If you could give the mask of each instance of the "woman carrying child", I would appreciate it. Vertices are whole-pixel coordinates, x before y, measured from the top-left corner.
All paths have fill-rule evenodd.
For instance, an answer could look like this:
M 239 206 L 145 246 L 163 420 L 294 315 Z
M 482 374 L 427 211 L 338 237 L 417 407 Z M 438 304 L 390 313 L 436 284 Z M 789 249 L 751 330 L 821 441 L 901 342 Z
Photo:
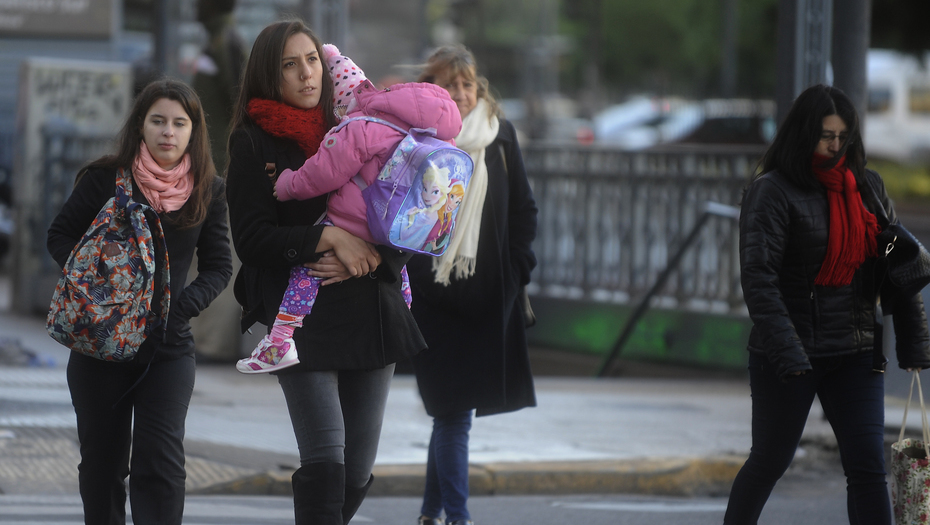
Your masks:
M 236 279 L 237 296 L 268 327 L 289 325 L 300 362 L 277 373 L 295 431 L 301 466 L 292 477 L 296 522 L 300 524 L 345 525 L 356 512 L 370 486 L 385 405 L 395 362 L 418 353 L 426 347 L 403 296 L 401 271 L 409 256 L 362 239 L 360 230 L 350 232 L 338 213 L 330 215 L 334 225 L 316 224 L 327 209 L 326 194 L 304 201 L 279 202 L 275 197 L 273 174 L 301 168 L 309 157 L 328 148 L 320 147 L 324 136 L 338 121 L 333 109 L 334 88 L 329 69 L 323 65 L 323 45 L 301 21 L 273 22 L 257 36 L 247 63 L 229 142 L 228 198 L 233 242 L 244 265 Z M 276 320 L 294 265 L 311 268 L 310 276 L 322 278 L 312 311 L 303 318 Z

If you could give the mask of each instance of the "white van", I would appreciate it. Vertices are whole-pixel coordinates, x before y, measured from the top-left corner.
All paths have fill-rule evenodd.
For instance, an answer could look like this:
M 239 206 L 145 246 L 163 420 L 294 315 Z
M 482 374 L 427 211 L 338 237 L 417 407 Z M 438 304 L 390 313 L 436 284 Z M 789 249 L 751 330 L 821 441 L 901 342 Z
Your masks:
M 913 56 L 889 50 L 869 50 L 867 68 L 868 82 L 868 103 L 863 132 L 864 143 L 868 157 L 885 158 L 905 163 L 930 162 L 930 60 L 925 59 L 923 63 Z

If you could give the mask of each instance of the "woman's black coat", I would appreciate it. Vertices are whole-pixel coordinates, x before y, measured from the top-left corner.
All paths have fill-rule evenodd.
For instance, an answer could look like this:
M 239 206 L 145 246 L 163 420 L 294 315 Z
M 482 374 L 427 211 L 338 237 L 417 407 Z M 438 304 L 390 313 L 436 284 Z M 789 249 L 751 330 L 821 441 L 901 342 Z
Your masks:
M 447 286 L 434 282 L 431 256 L 415 255 L 408 264 L 413 299 L 412 311 L 430 348 L 413 359 L 420 393 L 428 414 L 435 416 L 476 408 L 478 416 L 516 410 L 536 403 L 527 349 L 523 312 L 517 300 L 519 288 L 528 283 L 536 261 L 530 246 L 536 234 L 537 208 L 528 182 L 513 126 L 502 119 L 498 137 L 487 147 L 488 187 L 481 222 L 475 274 L 468 279 L 453 281 Z
M 776 171 L 765 174 L 751 184 L 744 198 L 740 220 L 740 252 L 742 288 L 753 324 L 749 341 L 749 351 L 763 353 L 776 368 L 776 373 L 783 379 L 793 372 L 811 370 L 810 358 L 850 355 L 873 351 L 875 340 L 875 313 L 876 307 L 875 258 L 868 259 L 855 273 L 851 284 L 839 287 L 820 286 L 813 284 L 826 255 L 829 211 L 825 190 L 808 190 L 800 188 Z M 897 359 L 902 368 L 930 368 L 930 340 L 922 297 L 918 294 L 911 299 L 895 305 L 893 312 Z M 872 191 L 881 201 L 890 221 L 896 222 L 896 215 L 878 173 L 866 171 L 865 182 L 870 188 L 863 188 L 864 201 L 871 210 L 873 201 L 865 192 Z
M 198 315 L 226 288 L 232 273 L 231 252 L 227 235 L 227 212 L 223 179 L 215 178 L 212 190 L 212 197 L 206 218 L 200 225 L 179 230 L 163 217 L 162 224 L 168 253 L 171 297 L 167 330 L 156 329 L 141 346 L 136 359 L 145 362 L 155 353 L 154 360 L 172 359 L 195 352 L 194 340 L 190 330 L 189 319 Z M 72 251 L 107 201 L 115 194 L 117 170 L 113 169 L 95 168 L 87 170 L 50 226 L 47 241 L 48 251 L 56 262 L 63 267 Z M 187 285 L 188 272 L 196 249 L 197 258 L 197 277 Z M 132 199 L 137 202 L 148 204 L 143 193 L 133 181 Z M 156 297 L 151 306 L 156 315 L 160 310 L 160 301 Z M 156 259 L 156 276 L 161 265 L 161 257 Z M 176 211 L 165 216 L 171 218 L 180 212 Z
M 284 168 L 299 169 L 307 158 L 295 142 L 272 137 L 260 129 L 252 127 L 234 130 L 230 139 L 230 161 L 227 178 L 227 189 L 232 237 L 237 254 L 243 264 L 235 283 L 237 300 L 253 313 L 251 319 L 271 326 L 285 292 L 291 267 L 318 260 L 317 246 L 324 227 L 313 225 L 325 212 L 326 196 L 300 201 L 278 202 L 273 195 L 273 185 L 265 170 L 265 163 L 274 163 L 278 172 Z M 407 306 L 401 292 L 399 274 L 409 255 L 384 247 L 378 247 L 383 262 L 373 274 L 321 287 L 311 313 L 294 333 L 300 364 L 289 368 L 281 373 L 308 370 L 376 369 L 410 357 L 427 347 Z

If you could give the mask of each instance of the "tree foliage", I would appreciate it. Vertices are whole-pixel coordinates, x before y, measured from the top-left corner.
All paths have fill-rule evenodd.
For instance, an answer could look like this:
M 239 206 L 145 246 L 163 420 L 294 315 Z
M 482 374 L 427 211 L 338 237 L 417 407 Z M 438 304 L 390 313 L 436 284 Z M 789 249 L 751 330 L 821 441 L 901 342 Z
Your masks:
M 910 53 L 919 54 L 930 50 L 930 31 L 927 27 L 930 16 L 930 0 L 872 0 L 872 14 L 871 47 L 894 49 Z
M 719 94 L 723 51 L 724 2 L 720 0 L 653 0 L 646 2 L 635 0 L 574 0 L 565 4 L 562 30 L 577 42 L 576 51 L 566 60 L 563 87 L 581 89 L 582 69 L 591 59 L 597 60 L 601 78 L 607 91 L 615 96 L 637 91 L 694 96 L 713 96 Z M 755 96 L 771 96 L 774 82 L 775 31 L 777 0 L 737 0 L 737 89 L 740 94 Z

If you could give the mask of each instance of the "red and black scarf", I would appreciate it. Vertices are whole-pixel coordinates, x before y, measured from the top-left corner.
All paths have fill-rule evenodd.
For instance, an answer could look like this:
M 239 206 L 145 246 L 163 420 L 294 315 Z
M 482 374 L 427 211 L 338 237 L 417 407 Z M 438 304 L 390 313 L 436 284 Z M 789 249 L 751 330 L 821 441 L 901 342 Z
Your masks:
M 815 280 L 816 285 L 839 287 L 850 284 L 855 272 L 867 257 L 874 257 L 877 253 L 876 236 L 882 231 L 873 213 L 865 208 L 853 173 L 845 166 L 845 157 L 841 158 L 833 168 L 822 167 L 829 158 L 814 153 L 813 162 L 813 171 L 816 177 L 826 187 L 829 210 L 829 226 L 827 252 L 822 266 Z
M 254 98 L 247 104 L 247 112 L 260 128 L 273 136 L 293 140 L 299 145 L 308 158 L 316 153 L 324 136 L 330 128 L 324 115 L 322 104 L 310 109 L 300 109 L 281 102 L 265 99 Z

